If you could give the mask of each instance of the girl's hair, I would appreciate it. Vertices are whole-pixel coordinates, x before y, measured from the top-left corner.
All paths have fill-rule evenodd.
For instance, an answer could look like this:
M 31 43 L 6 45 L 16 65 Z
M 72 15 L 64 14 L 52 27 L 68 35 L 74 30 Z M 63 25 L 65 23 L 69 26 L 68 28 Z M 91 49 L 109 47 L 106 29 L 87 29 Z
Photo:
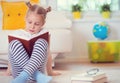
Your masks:
M 46 14 L 51 11 L 51 7 L 46 8 L 46 9 L 36 4 L 33 5 L 29 2 L 26 3 L 26 4 L 28 7 L 29 8 L 27 14 L 30 12 L 33 12 L 37 14 L 42 15 L 44 19 L 46 18 Z

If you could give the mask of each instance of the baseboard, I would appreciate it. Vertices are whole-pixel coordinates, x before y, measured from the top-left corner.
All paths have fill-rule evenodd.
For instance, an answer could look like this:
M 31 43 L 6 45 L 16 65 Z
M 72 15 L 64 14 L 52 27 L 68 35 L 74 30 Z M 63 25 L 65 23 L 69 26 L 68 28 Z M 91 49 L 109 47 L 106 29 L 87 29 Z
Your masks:
M 60 63 L 69 63 L 67 62 L 71 63 L 75 63 L 84 62 L 89 62 L 90 61 L 88 57 L 78 57 L 80 58 L 76 57 L 69 57 L 71 56 L 67 57 L 69 56 L 65 57 L 67 56 L 60 58 L 62 57 L 59 58 L 58 56 L 55 60 L 55 62 Z

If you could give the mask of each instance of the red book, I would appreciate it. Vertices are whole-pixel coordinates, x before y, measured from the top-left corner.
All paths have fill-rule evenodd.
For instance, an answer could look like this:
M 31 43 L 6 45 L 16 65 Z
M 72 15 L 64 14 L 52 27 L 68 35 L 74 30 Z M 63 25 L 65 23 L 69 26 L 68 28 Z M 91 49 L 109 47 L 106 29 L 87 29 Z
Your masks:
M 14 35 L 12 34 L 8 35 L 9 44 L 12 40 L 19 40 L 23 45 L 30 57 L 33 49 L 34 44 L 39 38 L 43 38 L 44 39 L 49 43 L 49 32 L 46 32 L 35 36 L 30 38 L 31 37 L 26 36 L 28 37 L 25 37 L 23 36 L 25 31 L 22 31 L 22 34 L 23 35 L 19 35 L 15 34 Z M 25 35 L 27 34 L 25 33 L 25 34 Z M 21 33 L 20 32 L 20 34 L 21 34 Z

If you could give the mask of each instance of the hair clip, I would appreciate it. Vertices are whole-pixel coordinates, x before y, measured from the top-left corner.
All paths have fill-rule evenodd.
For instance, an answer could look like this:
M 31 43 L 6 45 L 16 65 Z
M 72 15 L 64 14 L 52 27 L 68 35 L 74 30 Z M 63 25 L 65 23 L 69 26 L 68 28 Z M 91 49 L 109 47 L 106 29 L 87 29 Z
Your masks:
M 46 10 L 46 12 L 50 12 L 51 11 L 51 7 L 49 6 Z
M 30 9 L 32 6 L 30 2 L 26 2 L 26 4 Z

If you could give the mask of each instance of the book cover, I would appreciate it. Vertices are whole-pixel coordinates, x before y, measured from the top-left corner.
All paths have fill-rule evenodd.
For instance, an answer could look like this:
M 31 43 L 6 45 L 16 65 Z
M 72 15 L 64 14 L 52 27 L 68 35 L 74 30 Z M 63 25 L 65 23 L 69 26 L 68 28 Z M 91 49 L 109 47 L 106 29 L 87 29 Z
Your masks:
M 93 81 L 84 81 L 76 80 L 72 80 L 71 83 L 107 83 L 108 81 L 107 77 L 106 77 Z
M 72 80 L 85 81 L 93 81 L 106 77 L 106 76 L 105 72 L 100 71 L 95 74 L 90 75 L 86 72 L 79 74 L 71 76 L 71 82 Z
M 46 32 L 32 37 L 31 38 L 27 35 L 25 38 L 26 32 L 24 36 L 21 36 L 24 34 L 19 33 L 22 35 L 10 34 L 8 36 L 8 41 L 11 42 L 13 40 L 19 40 L 23 45 L 30 57 L 33 49 L 34 44 L 39 38 L 43 38 L 44 39 L 49 43 L 49 32 Z M 20 32 L 25 33 L 23 31 Z

